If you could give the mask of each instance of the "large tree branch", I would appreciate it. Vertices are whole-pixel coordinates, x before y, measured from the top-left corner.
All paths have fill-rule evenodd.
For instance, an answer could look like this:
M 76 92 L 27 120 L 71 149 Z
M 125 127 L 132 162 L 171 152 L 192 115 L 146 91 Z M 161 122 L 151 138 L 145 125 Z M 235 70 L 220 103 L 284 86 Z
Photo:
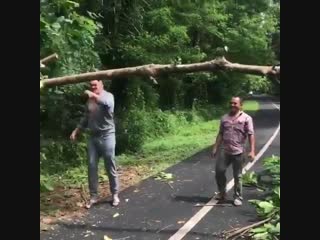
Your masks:
M 93 72 L 85 73 L 74 75 L 62 77 L 53 78 L 41 80 L 40 86 L 47 87 L 51 87 L 60 85 L 73 84 L 92 80 L 97 79 L 104 79 L 102 78 L 112 79 L 121 77 L 140 76 L 145 76 L 154 77 L 158 76 L 162 74 L 179 73 L 185 73 L 205 71 L 209 72 L 224 71 L 229 71 L 265 76 L 274 76 L 279 78 L 280 74 L 280 66 L 276 68 L 269 66 L 243 65 L 245 64 L 232 63 L 228 61 L 223 57 L 209 61 L 200 63 L 186 64 L 177 65 L 171 64 L 164 65 L 160 64 L 152 64 L 139 66 L 135 67 L 131 67 Z

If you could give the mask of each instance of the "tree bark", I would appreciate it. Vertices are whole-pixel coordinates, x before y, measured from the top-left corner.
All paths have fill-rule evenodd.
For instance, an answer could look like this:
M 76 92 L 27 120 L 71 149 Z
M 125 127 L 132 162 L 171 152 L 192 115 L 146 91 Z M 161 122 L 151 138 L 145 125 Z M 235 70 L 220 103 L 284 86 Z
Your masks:
M 186 64 L 177 65 L 171 64 L 153 64 L 131 67 L 93 72 L 85 73 L 74 75 L 69 76 L 46 79 L 41 81 L 40 86 L 46 87 L 50 87 L 62 85 L 73 84 L 92 80 L 97 79 L 113 79 L 121 77 L 140 76 L 154 77 L 158 76 L 162 74 L 181 73 L 187 73 L 205 71 L 209 72 L 226 71 L 230 71 L 263 76 L 273 76 L 279 78 L 280 74 L 280 65 L 276 68 L 269 66 L 243 65 L 245 64 L 232 63 L 228 61 L 223 57 L 209 61 L 200 63 Z

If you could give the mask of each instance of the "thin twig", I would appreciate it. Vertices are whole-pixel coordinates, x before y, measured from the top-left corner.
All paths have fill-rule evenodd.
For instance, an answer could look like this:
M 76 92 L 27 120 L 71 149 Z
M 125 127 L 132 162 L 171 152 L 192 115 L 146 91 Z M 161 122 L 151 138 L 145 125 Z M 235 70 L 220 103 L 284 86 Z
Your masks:
M 252 229 L 248 229 L 246 230 L 239 235 L 239 237 L 243 236 L 244 235 L 249 231 Z
M 224 231 L 223 234 L 229 234 L 240 229 L 239 227 L 237 228 L 233 228 L 230 230 Z
M 167 183 L 172 190 L 174 190 L 173 186 L 168 182 Z
M 156 233 L 158 233 L 174 225 L 172 224 L 169 225 L 157 231 Z
M 224 207 L 233 207 L 233 204 L 224 203 L 226 204 L 220 203 L 220 204 L 218 203 L 216 204 L 197 204 L 193 206 L 196 207 L 200 207 L 209 206 Z
M 252 229 L 253 228 L 261 225 L 271 220 L 271 216 L 270 218 L 268 218 L 253 224 L 247 226 L 239 229 L 235 231 L 231 234 L 226 237 L 226 239 L 229 239 L 239 234 L 248 229 Z

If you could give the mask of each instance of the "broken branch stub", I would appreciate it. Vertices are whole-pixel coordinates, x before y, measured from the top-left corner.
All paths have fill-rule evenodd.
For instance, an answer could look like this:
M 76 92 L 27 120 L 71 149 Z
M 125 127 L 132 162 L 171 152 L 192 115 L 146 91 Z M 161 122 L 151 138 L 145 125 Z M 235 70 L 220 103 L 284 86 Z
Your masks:
M 45 64 L 51 61 L 56 60 L 58 59 L 58 55 L 55 53 L 53 54 L 48 56 L 40 60 L 40 65 L 43 64 Z
M 265 66 L 247 65 L 229 62 L 223 57 L 221 58 L 217 58 L 213 60 L 200 63 L 186 64 L 177 65 L 171 64 L 151 64 L 133 67 L 106 70 L 102 71 L 84 73 L 75 75 L 46 79 L 41 81 L 44 87 L 51 87 L 55 86 L 79 83 L 88 81 L 96 79 L 104 79 L 102 78 L 113 79 L 123 77 L 139 76 L 150 77 L 155 77 L 163 74 L 182 73 L 186 73 L 206 71 L 206 72 L 229 71 L 238 72 L 247 74 L 251 74 L 263 76 L 275 76 L 280 74 L 280 66 L 277 70 L 270 66 Z

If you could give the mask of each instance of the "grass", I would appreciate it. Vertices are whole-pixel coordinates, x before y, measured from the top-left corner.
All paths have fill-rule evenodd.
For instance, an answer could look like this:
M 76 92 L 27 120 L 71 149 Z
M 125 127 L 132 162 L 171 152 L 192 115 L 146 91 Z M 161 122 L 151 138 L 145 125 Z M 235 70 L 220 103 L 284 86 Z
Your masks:
M 219 127 L 219 120 L 211 120 L 213 121 L 202 122 L 191 124 L 184 128 L 179 129 L 175 134 L 171 134 L 161 138 L 155 139 L 144 144 L 142 153 L 131 155 L 120 155 L 117 160 L 120 165 L 150 165 L 150 172 L 146 173 L 147 177 L 170 166 L 182 160 L 211 145 Z
M 174 133 L 158 138 L 151 139 L 144 144 L 141 152 L 134 154 L 122 154 L 117 157 L 117 161 L 122 171 L 120 178 L 121 184 L 123 188 L 134 185 L 139 181 L 143 179 L 156 174 L 179 162 L 184 160 L 198 152 L 212 145 L 217 134 L 220 120 L 218 116 L 217 118 L 208 121 L 200 120 L 184 125 L 177 127 Z M 80 203 L 82 200 L 81 192 L 87 188 L 87 166 L 81 166 L 67 170 L 62 174 L 51 175 L 50 177 L 53 182 L 58 182 L 61 190 L 61 192 L 54 191 L 49 193 L 42 193 L 41 197 L 40 205 L 41 215 L 58 217 L 57 211 L 61 212 L 66 211 L 73 212 L 80 209 Z M 60 196 L 56 203 L 51 195 L 64 196 L 66 190 L 72 191 L 73 197 L 68 196 L 68 204 L 72 204 L 77 201 L 77 206 L 74 206 L 69 209 L 63 201 Z M 259 104 L 255 101 L 246 101 L 244 104 L 244 110 L 253 113 L 259 109 Z M 104 170 L 103 161 L 100 161 L 100 181 L 104 183 L 104 189 L 108 189 L 107 182 L 107 177 Z M 46 199 L 51 199 L 49 203 Z
M 257 101 L 251 100 L 247 100 L 249 101 L 245 101 L 243 106 L 243 110 L 249 112 L 254 112 L 258 110 L 259 110 L 259 103 Z

